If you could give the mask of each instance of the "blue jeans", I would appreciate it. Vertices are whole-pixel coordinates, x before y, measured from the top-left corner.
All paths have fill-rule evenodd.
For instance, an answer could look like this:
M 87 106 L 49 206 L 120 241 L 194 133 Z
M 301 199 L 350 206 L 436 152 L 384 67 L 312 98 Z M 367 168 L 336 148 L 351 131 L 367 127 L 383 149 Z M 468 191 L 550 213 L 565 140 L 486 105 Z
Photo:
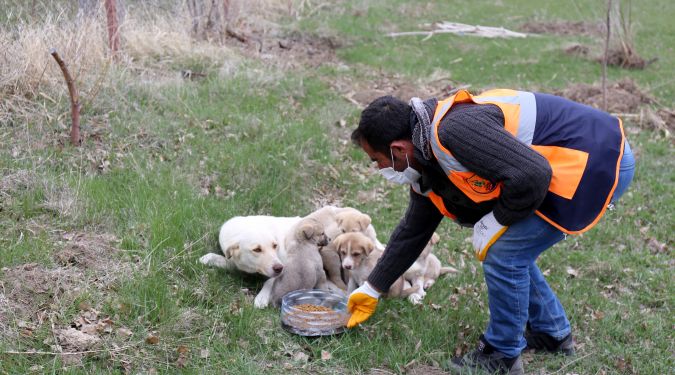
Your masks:
M 491 246 L 483 263 L 484 274 L 488 290 L 490 320 L 484 336 L 487 341 L 499 351 L 509 357 L 516 357 L 527 345 L 523 335 L 527 321 L 533 331 L 546 333 L 560 340 L 571 332 L 570 325 L 562 305 L 548 284 L 535 262 L 540 254 L 564 238 L 564 234 L 535 214 L 511 225 L 503 235 Z M 620 164 L 619 179 L 612 200 L 613 204 L 625 192 L 633 177 L 635 163 L 629 144 L 625 142 L 624 154 Z

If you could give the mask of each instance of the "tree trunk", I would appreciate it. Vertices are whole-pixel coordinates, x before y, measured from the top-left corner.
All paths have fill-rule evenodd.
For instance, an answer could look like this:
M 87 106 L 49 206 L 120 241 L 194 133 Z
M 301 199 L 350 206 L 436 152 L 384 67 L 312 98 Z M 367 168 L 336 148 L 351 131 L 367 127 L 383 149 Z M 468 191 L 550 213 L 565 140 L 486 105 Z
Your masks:
M 107 22 L 107 26 L 109 45 L 110 52 L 112 57 L 114 61 L 118 59 L 118 54 L 120 43 L 119 34 L 119 30 L 118 13 L 116 0 L 105 0 L 105 6 Z

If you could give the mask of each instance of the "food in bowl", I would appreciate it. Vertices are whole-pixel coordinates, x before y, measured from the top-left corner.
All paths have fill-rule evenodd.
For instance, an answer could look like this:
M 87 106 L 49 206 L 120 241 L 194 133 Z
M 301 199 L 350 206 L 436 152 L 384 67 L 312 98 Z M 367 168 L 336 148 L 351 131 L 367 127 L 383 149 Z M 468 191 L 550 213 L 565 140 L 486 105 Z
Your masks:
M 346 308 L 347 300 L 345 296 L 340 294 L 329 291 L 313 289 L 304 289 L 291 292 L 287 294 L 282 298 L 281 312 L 281 323 L 282 327 L 292 333 L 304 336 L 318 336 L 338 334 L 345 330 L 345 325 L 349 318 Z

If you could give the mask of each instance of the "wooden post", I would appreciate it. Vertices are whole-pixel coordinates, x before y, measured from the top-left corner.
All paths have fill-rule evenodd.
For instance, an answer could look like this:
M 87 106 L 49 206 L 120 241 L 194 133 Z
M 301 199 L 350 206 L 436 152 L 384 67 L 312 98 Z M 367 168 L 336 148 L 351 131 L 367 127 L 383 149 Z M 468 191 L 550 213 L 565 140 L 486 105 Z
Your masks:
M 105 7 L 107 19 L 107 25 L 109 45 L 110 50 L 113 60 L 118 60 L 118 52 L 120 44 L 119 37 L 119 26 L 117 14 L 117 7 L 116 0 L 105 0 Z
M 71 105 L 71 114 L 72 122 L 70 136 L 71 144 L 78 147 L 81 143 L 80 130 L 80 110 L 79 95 L 73 79 L 65 63 L 61 58 L 55 48 L 51 48 L 50 53 L 58 64 L 64 76 L 68 88 Z

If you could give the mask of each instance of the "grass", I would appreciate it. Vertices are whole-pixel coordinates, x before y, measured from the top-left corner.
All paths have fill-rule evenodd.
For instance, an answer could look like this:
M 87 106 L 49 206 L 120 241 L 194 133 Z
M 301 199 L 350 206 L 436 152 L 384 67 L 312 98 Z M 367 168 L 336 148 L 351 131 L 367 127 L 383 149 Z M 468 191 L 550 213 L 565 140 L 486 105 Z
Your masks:
M 139 43 L 130 46 L 138 61 L 82 75 L 103 78 L 100 85 L 83 92 L 99 92 L 83 109 L 83 133 L 88 137 L 81 148 L 66 146 L 67 102 L 56 75 L 35 86 L 40 65 L 26 70 L 30 84 L 12 83 L 12 87 L 26 90 L 30 104 L 15 108 L 16 91 L 2 107 L 0 130 L 0 231 L 0 373 L 119 373 L 130 372 L 255 374 L 260 373 L 366 373 L 375 367 L 401 374 L 411 362 L 437 364 L 474 346 L 488 319 L 486 291 L 479 263 L 470 254 L 469 231 L 444 221 L 439 228 L 442 240 L 438 255 L 462 269 L 459 275 L 442 279 L 430 290 L 422 307 L 397 300 L 383 300 L 374 316 L 364 326 L 337 337 L 310 339 L 292 336 L 279 329 L 278 310 L 254 310 L 252 301 L 263 279 L 204 268 L 195 261 L 203 254 L 217 249 L 216 230 L 230 216 L 254 214 L 303 215 L 325 201 L 354 206 L 371 215 L 384 243 L 406 208 L 407 190 L 392 187 L 375 174 L 362 153 L 347 144 L 359 113 L 331 84 L 345 80 L 361 83 L 373 80 L 425 81 L 439 70 L 474 90 L 497 86 L 546 91 L 581 82 L 599 82 L 601 66 L 596 63 L 563 54 L 561 44 L 578 41 L 600 47 L 601 42 L 587 37 L 544 36 L 522 40 L 489 40 L 439 34 L 424 42 L 416 37 L 387 38 L 385 32 L 419 29 L 420 24 L 443 20 L 515 28 L 529 20 L 602 20 L 603 7 L 590 1 L 534 3 L 530 0 L 500 3 L 431 1 L 424 3 L 374 0 L 307 6 L 299 18 L 279 20 L 286 29 L 333 37 L 345 43 L 336 52 L 342 63 L 290 69 L 230 51 L 210 56 L 215 47 L 187 48 L 165 60 Z M 620 205 L 589 233 L 567 239 L 542 255 L 540 265 L 565 306 L 579 344 L 576 359 L 526 354 L 528 373 L 665 374 L 673 368 L 672 230 L 675 204 L 670 188 L 675 180 L 671 139 L 627 119 L 626 127 L 638 164 L 634 183 Z M 53 256 L 69 246 L 62 233 L 114 234 L 115 258 L 134 268 L 99 289 L 95 271 L 87 270 L 83 283 L 66 291 L 56 290 L 40 309 L 48 318 L 39 325 L 37 317 L 3 311 L 2 299 L 12 291 L 11 271 L 29 262 L 58 268 Z M 675 10 L 669 1 L 649 0 L 634 8 L 637 52 L 647 58 L 658 55 L 659 60 L 644 71 L 609 70 L 610 81 L 629 76 L 672 110 L 675 53 L 669 43 L 675 31 L 668 16 Z M 59 355 L 9 354 L 32 350 L 54 352 L 52 326 L 65 329 L 83 313 L 86 304 L 113 320 L 114 332 L 127 327 L 133 336 L 103 335 L 103 345 L 75 365 L 64 363 Z M 204 79 L 186 81 L 175 77 L 182 67 L 208 72 Z M 148 334 L 160 337 L 156 345 L 145 343 Z M 20 321 L 33 322 L 37 326 L 27 332 Z M 185 362 L 180 362 L 180 347 L 188 349 Z M 335 125 L 345 119 L 346 129 Z M 579 274 L 572 278 L 568 266 Z

